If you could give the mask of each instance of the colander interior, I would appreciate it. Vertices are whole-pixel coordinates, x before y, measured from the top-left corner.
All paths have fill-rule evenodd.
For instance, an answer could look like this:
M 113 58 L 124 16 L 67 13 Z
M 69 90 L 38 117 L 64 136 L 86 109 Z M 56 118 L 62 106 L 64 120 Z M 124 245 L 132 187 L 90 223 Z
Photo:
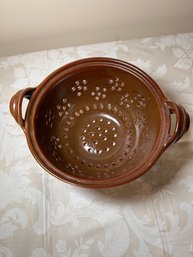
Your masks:
M 160 131 L 161 116 L 156 97 L 144 83 L 134 75 L 122 69 L 110 67 L 104 67 L 96 66 L 85 69 L 81 69 L 77 72 L 66 76 L 56 84 L 51 87 L 47 93 L 43 96 L 37 107 L 35 118 L 35 136 L 42 153 L 48 161 L 58 169 L 65 173 L 78 178 L 93 179 L 106 179 L 113 178 L 132 171 L 146 162 L 154 147 Z

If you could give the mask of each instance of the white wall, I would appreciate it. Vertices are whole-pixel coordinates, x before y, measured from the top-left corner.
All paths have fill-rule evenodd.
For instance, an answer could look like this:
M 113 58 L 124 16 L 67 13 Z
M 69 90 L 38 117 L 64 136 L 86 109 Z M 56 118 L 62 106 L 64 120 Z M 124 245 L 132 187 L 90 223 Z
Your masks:
M 170 34 L 193 31 L 193 0 L 0 0 L 0 56 L 10 55 L 20 53 L 45 49 L 100 42 L 141 37 L 153 35 Z

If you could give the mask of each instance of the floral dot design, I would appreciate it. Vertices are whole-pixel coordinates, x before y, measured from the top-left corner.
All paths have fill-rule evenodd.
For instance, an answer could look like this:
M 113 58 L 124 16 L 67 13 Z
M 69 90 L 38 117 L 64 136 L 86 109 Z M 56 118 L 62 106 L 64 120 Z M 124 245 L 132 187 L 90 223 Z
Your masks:
M 69 113 L 69 110 L 72 106 L 72 104 L 68 102 L 66 98 L 63 98 L 61 103 L 56 106 L 56 109 L 57 107 L 59 117 L 61 117 L 65 115 L 66 117 Z
M 135 106 L 138 108 L 146 108 L 150 100 L 150 99 L 149 97 L 145 97 L 140 93 L 142 92 L 136 92 L 133 97 L 134 103 L 135 101 Z
M 62 146 L 60 142 L 61 141 L 60 138 L 54 135 L 53 136 L 52 135 L 50 139 L 54 147 L 55 150 L 56 148 L 56 150 L 60 148 L 62 148 Z
M 80 97 L 83 93 L 87 91 L 88 87 L 87 86 L 87 82 L 88 84 L 87 80 L 83 79 L 84 80 L 79 80 L 75 81 L 74 85 L 72 86 L 71 91 L 75 93 L 77 96 L 78 97 Z
M 127 93 L 121 96 L 120 100 L 119 105 L 125 107 L 125 108 L 129 108 L 132 104 L 133 105 L 138 108 L 140 109 L 141 108 L 146 108 L 148 105 L 150 101 L 150 97 L 146 97 L 141 94 L 143 93 L 136 91 L 138 92 Z
M 58 150 L 62 148 L 62 146 L 60 138 L 55 135 L 52 135 L 50 138 L 50 139 L 52 146 L 53 147 L 49 146 L 49 151 L 50 153 L 57 162 L 60 161 L 61 161 L 61 157 L 59 156 L 58 155 Z
M 121 105 L 125 107 L 125 108 L 129 108 L 130 106 L 133 102 L 133 101 L 130 96 L 129 93 L 125 93 L 127 94 L 121 96 L 120 103 L 119 102 L 120 107 Z
M 146 125 L 146 131 L 144 133 L 144 138 L 146 143 L 148 143 L 150 140 L 150 132 L 151 134 L 150 130 L 151 131 L 149 127 Z
M 109 79 L 108 83 L 111 87 L 111 90 L 114 91 L 118 91 L 118 92 L 122 91 L 122 89 L 125 85 L 123 81 L 119 80 L 121 79 L 117 77 L 113 79 Z
M 98 86 L 94 88 L 96 89 L 91 92 L 91 96 L 97 101 L 101 100 L 106 98 L 106 94 L 107 90 L 106 87 L 100 87 Z
M 53 127 L 54 115 L 52 111 L 51 110 L 47 110 L 45 114 L 45 124 L 47 127 L 52 128 Z
M 144 128 L 146 124 L 146 119 L 145 115 L 143 115 L 139 112 L 137 112 L 136 115 L 135 125 L 140 129 Z

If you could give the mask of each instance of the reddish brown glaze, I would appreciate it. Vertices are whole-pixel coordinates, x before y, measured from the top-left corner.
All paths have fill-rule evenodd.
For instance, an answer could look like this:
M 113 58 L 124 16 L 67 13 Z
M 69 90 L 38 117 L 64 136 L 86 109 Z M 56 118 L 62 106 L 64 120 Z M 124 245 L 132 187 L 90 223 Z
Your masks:
M 16 121 L 21 126 L 25 133 L 30 150 L 41 166 L 51 174 L 62 180 L 82 187 L 101 188 L 116 186 L 131 181 L 145 173 L 157 160 L 162 153 L 170 144 L 179 140 L 188 129 L 189 125 L 189 116 L 182 106 L 168 100 L 164 95 L 154 80 L 141 70 L 133 65 L 119 60 L 108 58 L 88 58 L 73 62 L 60 68 L 52 73 L 36 88 L 28 88 L 20 91 L 13 96 L 10 102 L 10 110 Z M 21 116 L 22 98 L 29 98 L 29 102 L 24 120 Z M 170 136 L 171 114 L 176 114 L 176 124 L 174 130 Z

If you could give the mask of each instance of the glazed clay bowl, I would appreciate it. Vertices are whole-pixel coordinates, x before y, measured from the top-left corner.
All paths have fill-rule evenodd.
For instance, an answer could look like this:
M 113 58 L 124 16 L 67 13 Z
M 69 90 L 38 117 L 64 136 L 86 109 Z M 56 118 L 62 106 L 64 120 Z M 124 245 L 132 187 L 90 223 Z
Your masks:
M 52 73 L 36 88 L 27 88 L 16 93 L 10 101 L 10 111 L 25 133 L 29 147 L 33 155 L 42 167 L 51 174 L 63 181 L 84 187 L 97 188 L 102 188 L 120 185 L 136 179 L 150 169 L 169 145 L 179 140 L 189 127 L 189 117 L 184 108 L 167 99 L 154 80 L 141 70 L 133 65 L 119 60 L 108 58 L 88 58 L 73 62 L 60 68 Z M 30 100 L 26 110 L 25 119 L 22 118 L 22 101 L 24 97 Z M 176 118 L 174 129 L 171 133 L 171 117 L 173 113 Z

